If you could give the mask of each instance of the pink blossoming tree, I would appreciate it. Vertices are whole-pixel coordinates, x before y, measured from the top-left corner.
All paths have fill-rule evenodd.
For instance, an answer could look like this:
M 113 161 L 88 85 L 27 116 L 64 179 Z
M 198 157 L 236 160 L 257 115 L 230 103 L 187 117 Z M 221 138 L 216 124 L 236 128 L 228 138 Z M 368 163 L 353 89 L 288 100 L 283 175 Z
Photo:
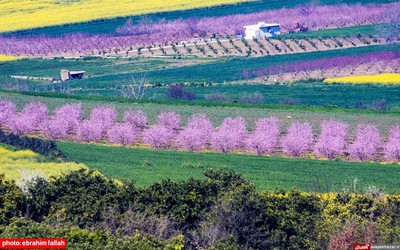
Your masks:
M 157 119 L 158 121 L 158 125 L 160 125 L 170 129 L 176 129 L 180 126 L 181 120 L 181 119 L 180 115 L 179 115 L 174 112 L 162 112 L 158 115 Z
M 211 142 L 212 147 L 224 153 L 238 149 L 239 149 L 243 142 L 246 134 L 246 130 L 245 121 L 243 117 L 239 117 L 233 118 L 229 117 L 224 119 L 222 123 L 216 130 L 212 135 Z
M 283 139 L 282 146 L 284 151 L 289 154 L 293 156 L 298 157 L 306 152 L 310 147 L 313 141 L 313 137 L 312 128 L 309 123 L 298 123 L 296 122 L 291 125 L 286 135 Z
M 0 125 L 5 125 L 11 117 L 15 114 L 16 108 L 15 104 L 14 104 L 11 102 L 4 100 L 0 100 Z
M 333 121 L 324 121 L 321 126 L 321 133 L 315 146 L 314 151 L 317 156 L 327 158 L 331 160 L 343 153 L 345 146 L 347 131 L 348 125 L 344 123 Z
M 350 144 L 349 150 L 350 156 L 355 159 L 358 159 L 362 161 L 365 161 L 373 158 L 381 144 L 380 133 L 376 126 L 371 125 L 359 124 L 356 130 L 356 136 L 355 140 L 351 146 Z
M 389 160 L 393 160 L 396 162 L 400 162 L 400 126 L 396 126 L 396 127 L 390 129 L 389 137 L 384 149 L 385 157 L 385 158 Z
M 156 125 L 145 130 L 143 136 L 143 141 L 148 144 L 150 144 L 153 149 L 163 149 L 167 148 L 174 135 L 173 130 L 167 127 L 160 125 Z
M 189 121 L 186 128 L 179 133 L 178 137 L 179 143 L 182 147 L 187 149 L 191 151 L 200 150 L 204 148 L 209 141 L 214 128 L 210 120 L 206 115 L 202 114 L 193 115 Z
M 142 129 L 145 128 L 145 127 L 147 123 L 147 118 L 144 112 L 140 110 L 133 110 L 124 113 L 123 121 L 124 123 L 128 123 L 133 126 L 133 127 Z
M 137 136 L 137 132 L 135 128 L 131 125 L 127 123 L 122 123 L 124 124 L 117 124 L 113 125 L 109 130 L 108 128 L 107 134 L 108 140 L 112 143 L 121 144 L 125 146 L 130 145 L 134 143 Z
M 256 123 L 256 126 L 254 131 L 247 140 L 247 148 L 255 152 L 259 155 L 270 153 L 274 148 L 277 144 L 280 131 L 279 130 L 279 122 L 277 118 L 272 117 L 270 118 L 259 119 Z

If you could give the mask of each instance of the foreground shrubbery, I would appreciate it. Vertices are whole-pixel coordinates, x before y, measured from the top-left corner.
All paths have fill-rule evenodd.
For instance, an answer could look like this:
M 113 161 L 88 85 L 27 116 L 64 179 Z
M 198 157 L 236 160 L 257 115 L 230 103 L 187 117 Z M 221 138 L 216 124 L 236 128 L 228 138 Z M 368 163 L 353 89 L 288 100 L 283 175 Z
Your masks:
M 53 178 L 49 181 L 38 179 L 28 184 L 23 192 L 15 183 L 0 178 L 0 237 L 67 237 L 68 245 L 73 249 L 184 249 L 204 248 L 213 249 L 339 249 L 350 247 L 354 242 L 377 243 L 394 243 L 400 241 L 400 196 L 384 195 L 378 190 L 371 188 L 363 194 L 345 193 L 311 194 L 294 191 L 288 192 L 280 191 L 264 193 L 257 192 L 253 185 L 234 172 L 225 172 L 213 170 L 206 171 L 204 180 L 190 180 L 179 182 L 165 180 L 145 188 L 138 188 L 132 183 L 120 184 L 96 174 L 92 171 L 80 170 L 61 177 Z

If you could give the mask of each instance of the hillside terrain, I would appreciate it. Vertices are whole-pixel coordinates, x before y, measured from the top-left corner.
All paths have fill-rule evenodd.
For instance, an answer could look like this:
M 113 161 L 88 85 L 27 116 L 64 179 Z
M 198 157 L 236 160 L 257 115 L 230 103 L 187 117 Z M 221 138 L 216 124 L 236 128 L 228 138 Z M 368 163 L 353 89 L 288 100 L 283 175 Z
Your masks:
M 338 0 L 280 1 L 270 0 L 164 1 L 110 0 L 0 1 L 0 195 L 0 238 L 65 238 L 70 249 L 211 249 L 352 249 L 355 244 L 395 244 L 400 242 L 400 95 L 400 2 L 393 0 Z

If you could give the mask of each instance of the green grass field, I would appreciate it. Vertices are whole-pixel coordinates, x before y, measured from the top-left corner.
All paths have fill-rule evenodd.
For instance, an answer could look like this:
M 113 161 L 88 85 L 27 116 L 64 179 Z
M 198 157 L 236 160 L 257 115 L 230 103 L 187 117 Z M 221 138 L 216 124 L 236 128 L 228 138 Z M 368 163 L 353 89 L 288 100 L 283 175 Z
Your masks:
M 218 168 L 235 170 L 253 182 L 259 190 L 267 191 L 281 188 L 287 190 L 297 188 L 302 190 L 323 192 L 334 191 L 339 191 L 345 188 L 351 189 L 354 179 L 359 179 L 357 190 L 371 186 L 383 187 L 386 193 L 400 193 L 399 177 L 400 171 L 400 165 L 382 165 L 374 163 L 353 163 L 337 161 L 323 161 L 307 159 L 297 159 L 228 154 L 206 153 L 195 153 L 176 151 L 158 151 L 143 149 L 139 149 L 67 142 L 59 142 L 58 146 L 66 154 L 69 161 L 81 162 L 91 168 L 97 169 L 104 174 L 117 179 L 134 180 L 140 186 L 147 186 L 157 181 L 167 178 L 174 180 L 184 180 L 191 177 L 196 178 L 202 178 L 202 172 L 209 168 Z
M 147 15 L 152 21 L 157 21 L 161 19 L 172 20 L 180 19 L 209 17 L 238 14 L 245 14 L 269 10 L 284 8 L 291 8 L 306 2 L 299 0 L 284 1 L 268 0 L 260 0 L 251 2 L 203 8 L 179 11 L 149 14 Z M 141 20 L 142 16 L 132 16 L 128 17 L 109 19 L 96 20 L 89 22 L 84 22 L 82 23 L 33 29 L 14 32 L 3 33 L 3 35 L 11 35 L 28 36 L 47 35 L 54 36 L 72 33 L 85 33 L 90 34 L 115 33 L 116 29 L 124 24 L 130 18 L 134 24 Z M 394 2 L 392 0 L 365 0 L 361 1 L 355 0 L 348 0 L 344 1 L 336 0 L 320 0 L 320 4 L 336 4 L 340 3 L 353 4 L 386 3 Z
M 400 90 L 399 86 L 356 85 L 331 85 L 318 82 L 297 82 L 289 85 L 273 85 L 251 84 L 213 86 L 204 88 L 196 87 L 188 87 L 187 89 L 195 92 L 200 100 L 204 100 L 205 95 L 215 92 L 221 93 L 227 96 L 232 100 L 238 100 L 246 93 L 251 93 L 260 92 L 264 97 L 264 103 L 269 104 L 279 104 L 285 98 L 290 98 L 297 101 L 300 105 L 320 106 L 329 105 L 336 105 L 342 108 L 352 108 L 357 102 L 361 102 L 372 107 L 376 100 L 386 100 L 391 110 L 400 111 L 400 97 L 398 94 Z
M 286 98 L 293 99 L 298 105 L 319 107 L 317 106 L 324 106 L 335 105 L 341 108 L 354 108 L 359 101 L 368 108 L 375 109 L 374 103 L 379 100 L 385 100 L 391 111 L 400 111 L 400 97 L 398 94 L 400 90 L 400 86 L 359 85 L 331 85 L 318 82 L 298 82 L 287 85 L 274 85 L 252 84 L 231 84 L 202 87 L 186 87 L 186 89 L 196 94 L 196 101 L 207 102 L 206 96 L 213 93 L 220 93 L 228 97 L 230 103 L 240 102 L 241 97 L 247 94 L 251 94 L 256 92 L 261 93 L 264 97 L 264 104 L 280 104 Z M 80 96 L 95 95 L 113 97 L 120 96 L 120 92 L 109 90 L 79 90 L 72 93 Z M 166 97 L 167 88 L 155 88 L 149 90 L 150 95 L 156 94 L 157 99 L 164 100 Z

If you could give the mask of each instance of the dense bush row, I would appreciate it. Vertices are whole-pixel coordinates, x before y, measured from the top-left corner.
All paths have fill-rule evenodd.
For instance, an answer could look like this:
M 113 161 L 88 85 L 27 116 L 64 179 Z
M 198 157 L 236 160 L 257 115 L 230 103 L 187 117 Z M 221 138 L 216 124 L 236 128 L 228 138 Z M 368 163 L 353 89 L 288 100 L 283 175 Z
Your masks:
M 145 188 L 138 188 L 132 183 L 118 183 L 90 171 L 80 170 L 51 180 L 37 179 L 29 182 L 22 191 L 14 182 L 5 181 L 4 176 L 0 176 L 0 237 L 66 237 L 70 249 L 240 249 L 346 249 L 355 242 L 376 243 L 394 243 L 400 241 L 400 197 L 383 195 L 379 190 L 372 188 L 365 190 L 365 194 L 338 193 L 320 194 L 309 194 L 296 191 L 289 192 L 279 191 L 268 193 L 258 193 L 252 184 L 236 173 L 208 170 L 204 173 L 206 178 L 202 180 L 191 179 L 180 182 L 165 180 Z
M 280 149 L 287 155 L 299 157 L 312 152 L 318 157 L 332 159 L 349 155 L 351 159 L 365 161 L 374 159 L 382 146 L 386 160 L 400 162 L 400 126 L 393 127 L 390 131 L 387 141 L 384 143 L 377 128 L 372 125 L 358 124 L 354 140 L 349 140 L 348 125 L 337 121 L 325 121 L 321 123 L 321 132 L 318 136 L 314 135 L 310 124 L 293 122 L 287 131 L 283 132 L 280 128 L 279 120 L 273 117 L 260 119 L 256 122 L 254 131 L 247 131 L 245 121 L 242 117 L 233 118 L 229 117 L 224 119 L 221 125 L 215 128 L 207 116 L 200 114 L 193 115 L 188 122 L 185 127 L 181 127 L 181 117 L 173 112 L 163 112 L 158 115 L 158 123 L 150 126 L 147 122 L 147 118 L 143 111 L 135 110 L 126 112 L 121 123 L 117 123 L 117 112 L 113 106 L 100 106 L 93 109 L 87 119 L 82 119 L 82 110 L 80 104 L 67 104 L 55 110 L 54 116 L 48 116 L 48 111 L 46 106 L 40 103 L 28 103 L 21 112 L 15 112 L 15 105 L 7 101 L 0 101 L 0 125 L 4 125 L 12 132 L 19 135 L 31 134 L 41 132 L 49 139 L 66 139 L 87 142 L 98 142 L 105 140 L 111 143 L 127 145 L 143 142 L 156 149 L 176 148 L 193 151 L 210 149 L 225 153 L 239 150 L 250 151 L 261 155 L 279 153 Z
M 16 134 L 5 134 L 3 130 L 0 129 L 0 143 L 4 143 L 10 145 L 19 149 L 29 149 L 33 151 L 42 155 L 53 157 L 61 158 L 65 158 L 63 152 L 57 148 L 57 146 L 54 141 L 43 140 L 38 138 L 33 138 L 15 135 Z

